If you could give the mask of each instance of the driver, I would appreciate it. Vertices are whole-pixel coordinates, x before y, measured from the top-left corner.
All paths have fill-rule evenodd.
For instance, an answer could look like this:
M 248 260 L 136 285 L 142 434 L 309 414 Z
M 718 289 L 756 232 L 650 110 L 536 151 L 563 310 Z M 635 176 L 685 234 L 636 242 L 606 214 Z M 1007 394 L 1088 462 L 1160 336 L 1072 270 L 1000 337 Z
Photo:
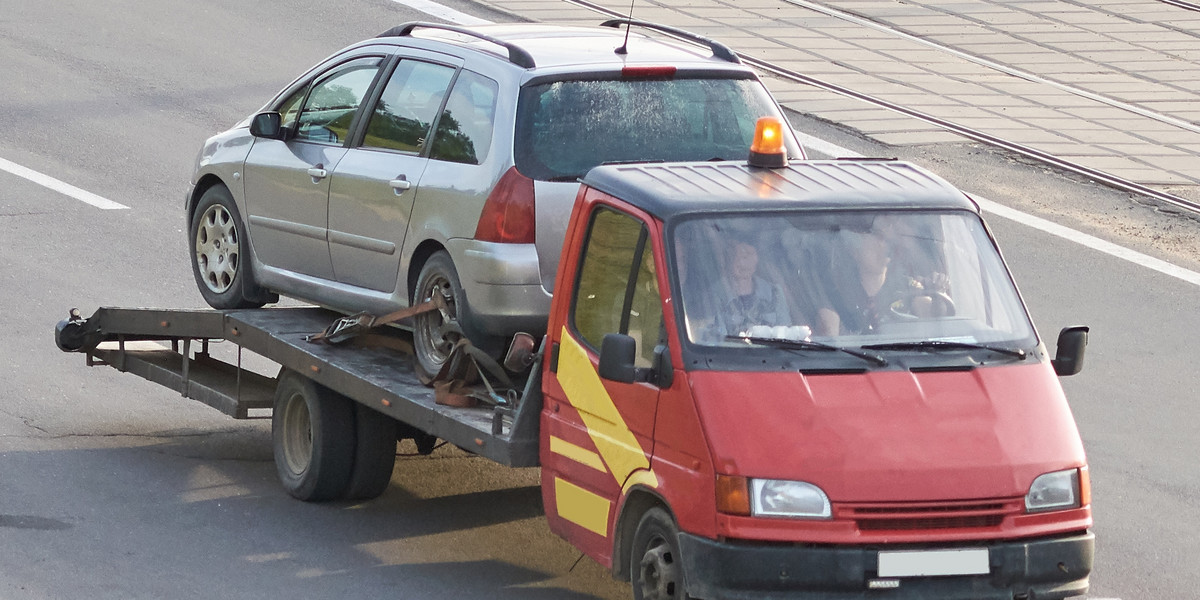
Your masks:
M 892 263 L 896 249 L 886 228 L 878 228 L 865 232 L 843 232 L 839 249 L 832 256 L 833 290 L 833 306 L 820 309 L 819 319 L 829 330 L 851 335 L 875 333 L 891 313 L 924 319 L 949 314 L 951 303 L 938 301 L 946 285 L 945 275 L 935 274 L 927 278 L 903 272 Z

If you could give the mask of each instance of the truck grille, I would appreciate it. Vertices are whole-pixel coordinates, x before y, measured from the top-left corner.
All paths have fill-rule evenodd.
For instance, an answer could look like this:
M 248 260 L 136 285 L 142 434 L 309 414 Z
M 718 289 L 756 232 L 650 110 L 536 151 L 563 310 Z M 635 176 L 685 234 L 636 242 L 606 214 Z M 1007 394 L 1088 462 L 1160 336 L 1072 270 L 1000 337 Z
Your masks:
M 1021 512 L 1020 500 L 999 500 L 993 501 L 953 502 L 943 503 L 844 504 L 839 507 L 839 514 L 855 521 L 861 531 L 895 531 L 941 529 L 984 528 L 999 526 L 1008 515 Z

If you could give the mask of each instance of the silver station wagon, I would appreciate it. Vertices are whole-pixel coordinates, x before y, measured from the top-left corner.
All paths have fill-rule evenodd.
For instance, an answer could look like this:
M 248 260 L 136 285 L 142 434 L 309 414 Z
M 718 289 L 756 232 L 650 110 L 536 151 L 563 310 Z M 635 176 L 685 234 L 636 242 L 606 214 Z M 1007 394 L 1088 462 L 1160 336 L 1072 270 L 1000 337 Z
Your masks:
M 287 296 L 349 312 L 388 313 L 441 295 L 447 308 L 414 318 L 414 342 L 420 370 L 436 373 L 460 335 L 496 354 L 514 331 L 543 332 L 565 231 L 580 176 L 601 163 L 694 160 L 745 160 L 758 117 L 783 115 L 756 75 L 726 46 L 694 34 L 649 23 L 613 20 L 594 28 L 517 24 L 464 27 L 411 22 L 337 52 L 291 83 L 255 115 L 205 142 L 185 201 L 193 269 L 202 296 L 214 308 L 257 307 Z M 802 149 L 789 132 L 789 156 L 803 158 Z

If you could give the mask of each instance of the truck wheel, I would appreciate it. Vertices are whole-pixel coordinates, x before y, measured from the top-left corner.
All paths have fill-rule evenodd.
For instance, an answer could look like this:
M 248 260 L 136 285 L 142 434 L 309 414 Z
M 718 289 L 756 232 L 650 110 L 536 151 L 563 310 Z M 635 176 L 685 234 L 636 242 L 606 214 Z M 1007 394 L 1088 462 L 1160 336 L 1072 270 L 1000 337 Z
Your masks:
M 255 308 L 278 298 L 257 284 L 251 271 L 245 244 L 247 239 L 245 227 L 231 195 L 224 185 L 214 185 L 205 191 L 199 200 L 192 217 L 189 229 L 192 268 L 200 293 L 210 306 L 218 309 Z
M 280 481 L 291 496 L 304 501 L 324 501 L 340 497 L 346 490 L 350 480 L 355 451 L 354 409 L 352 401 L 292 371 L 286 371 L 281 376 L 277 386 L 272 421 L 272 437 L 275 463 Z
M 685 590 L 677 539 L 678 529 L 670 515 L 661 508 L 655 507 L 647 511 L 638 524 L 630 551 L 632 587 L 635 600 L 673 600 L 690 599 Z
M 368 500 L 380 496 L 387 488 L 391 480 L 396 456 L 396 422 L 391 418 L 362 404 L 354 403 L 355 436 L 356 442 L 352 473 L 343 498 L 349 500 Z
M 463 325 L 466 308 L 465 296 L 456 270 L 448 253 L 440 250 L 428 258 L 420 272 L 414 294 L 414 304 L 424 302 L 439 294 L 448 308 L 444 311 L 432 311 L 414 317 L 414 346 L 417 372 L 429 379 L 436 375 L 448 359 L 455 344 L 466 332 Z

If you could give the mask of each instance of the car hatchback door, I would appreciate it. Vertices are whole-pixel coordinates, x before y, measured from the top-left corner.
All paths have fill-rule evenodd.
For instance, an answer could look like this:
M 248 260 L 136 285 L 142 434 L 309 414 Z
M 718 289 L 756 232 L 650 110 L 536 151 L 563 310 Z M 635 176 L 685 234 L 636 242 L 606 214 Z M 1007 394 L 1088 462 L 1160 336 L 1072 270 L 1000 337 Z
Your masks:
M 426 146 L 457 66 L 405 56 L 397 64 L 369 115 L 361 145 L 350 150 L 338 164 L 332 178 L 329 202 L 329 250 L 336 279 L 340 282 L 377 291 L 390 292 L 396 289 L 400 257 L 420 179 L 429 159 Z
M 257 138 L 246 160 L 244 182 L 250 234 L 258 258 L 267 266 L 325 279 L 334 279 L 327 240 L 329 176 L 346 152 L 346 143 L 361 107 L 382 63 L 382 57 L 370 56 L 355 59 L 336 65 L 315 78 L 312 84 L 293 92 L 276 108 L 282 115 L 284 135 L 282 140 Z

